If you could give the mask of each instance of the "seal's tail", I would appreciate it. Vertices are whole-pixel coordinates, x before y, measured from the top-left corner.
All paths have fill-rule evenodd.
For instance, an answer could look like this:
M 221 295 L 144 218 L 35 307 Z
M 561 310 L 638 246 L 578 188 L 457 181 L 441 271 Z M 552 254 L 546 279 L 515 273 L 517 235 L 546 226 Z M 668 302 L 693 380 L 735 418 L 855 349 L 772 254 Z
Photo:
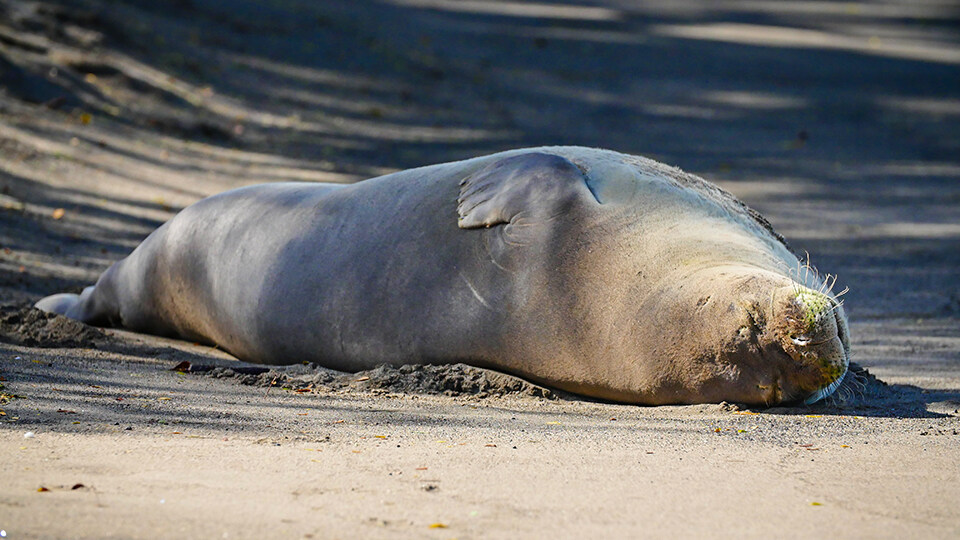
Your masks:
M 48 296 L 38 301 L 34 306 L 41 310 L 62 315 L 79 320 L 85 320 L 80 308 L 83 304 L 94 292 L 96 286 L 90 286 L 85 288 L 80 295 L 69 293 L 61 293 Z

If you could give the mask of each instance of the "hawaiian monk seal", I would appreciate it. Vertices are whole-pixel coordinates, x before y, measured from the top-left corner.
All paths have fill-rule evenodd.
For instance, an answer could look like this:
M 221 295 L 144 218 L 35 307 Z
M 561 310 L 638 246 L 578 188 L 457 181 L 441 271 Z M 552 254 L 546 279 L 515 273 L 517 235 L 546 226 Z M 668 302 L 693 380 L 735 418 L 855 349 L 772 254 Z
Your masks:
M 211 342 L 245 360 L 273 364 L 309 361 L 340 370 L 357 371 L 385 363 L 463 363 L 501 370 L 574 393 L 630 403 L 656 404 L 730 401 L 762 405 L 822 399 L 838 386 L 849 365 L 848 325 L 840 301 L 814 273 L 796 271 L 803 265 L 764 219 L 729 194 L 699 178 L 644 158 L 578 146 L 518 150 L 399 172 L 350 185 L 283 183 L 239 188 L 196 202 L 153 233 L 125 259 L 117 262 L 79 296 L 62 294 L 42 299 L 36 306 L 87 322 Z

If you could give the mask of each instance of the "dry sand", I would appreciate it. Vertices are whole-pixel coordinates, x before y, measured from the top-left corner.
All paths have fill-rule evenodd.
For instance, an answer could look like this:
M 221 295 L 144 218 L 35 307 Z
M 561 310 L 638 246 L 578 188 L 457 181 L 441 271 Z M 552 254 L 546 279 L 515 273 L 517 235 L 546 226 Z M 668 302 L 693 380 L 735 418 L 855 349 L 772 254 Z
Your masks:
M 594 2 L 591 7 L 497 2 L 177 2 L 158 9 L 139 1 L 0 2 L 0 457 L 0 528 L 9 538 L 254 537 L 350 538 L 655 537 L 957 537 L 960 533 L 960 178 L 960 48 L 955 11 L 942 3 L 817 5 L 801 3 Z M 44 294 L 83 287 L 176 211 L 204 196 L 240 185 L 281 180 L 353 181 L 389 171 L 514 147 L 556 143 L 594 145 L 658 158 L 716 181 L 757 209 L 823 270 L 840 274 L 852 325 L 854 360 L 865 369 L 830 402 L 812 407 L 745 410 L 733 404 L 647 408 L 593 402 L 541 388 L 508 376 L 463 366 L 389 369 L 347 375 L 304 364 L 266 370 L 206 347 L 112 330 L 105 332 L 24 308 Z

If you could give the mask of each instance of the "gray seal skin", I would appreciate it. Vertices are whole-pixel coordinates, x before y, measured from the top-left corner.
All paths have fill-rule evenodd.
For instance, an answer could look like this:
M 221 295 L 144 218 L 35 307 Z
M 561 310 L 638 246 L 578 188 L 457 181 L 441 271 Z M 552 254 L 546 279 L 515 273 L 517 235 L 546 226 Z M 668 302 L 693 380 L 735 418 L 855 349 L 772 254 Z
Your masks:
M 707 181 L 645 158 L 580 147 L 548 147 L 513 151 L 399 172 L 349 185 L 278 183 L 239 188 L 196 202 L 154 232 L 125 259 L 116 263 L 80 295 L 60 294 L 40 300 L 36 307 L 87 322 L 216 344 L 243 360 L 271 364 L 313 362 L 337 370 L 356 371 L 384 364 L 461 362 L 516 374 L 536 382 L 582 395 L 637 404 L 677 404 L 727 401 L 763 405 L 822 399 L 838 386 L 849 365 L 849 332 L 842 306 L 824 282 L 804 266 L 761 216 Z

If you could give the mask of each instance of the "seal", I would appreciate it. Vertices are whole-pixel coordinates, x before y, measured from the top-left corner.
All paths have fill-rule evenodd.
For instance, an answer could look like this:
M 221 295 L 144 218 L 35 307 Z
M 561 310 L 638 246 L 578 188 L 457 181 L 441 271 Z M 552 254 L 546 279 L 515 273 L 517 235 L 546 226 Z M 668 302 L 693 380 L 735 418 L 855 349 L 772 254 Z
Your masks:
M 333 369 L 356 371 L 380 365 L 464 363 L 503 371 L 573 393 L 622 402 L 652 405 L 727 401 L 760 405 L 819 400 L 836 390 L 849 364 L 849 331 L 842 306 L 829 284 L 798 259 L 765 219 L 726 192 L 700 178 L 642 157 L 579 147 L 548 147 L 518 150 L 398 172 L 349 185 L 282 183 L 242 187 L 194 203 L 162 226 L 79 295 L 59 294 L 41 300 L 36 307 L 87 322 L 216 344 L 243 360 L 271 364 L 314 362 Z

